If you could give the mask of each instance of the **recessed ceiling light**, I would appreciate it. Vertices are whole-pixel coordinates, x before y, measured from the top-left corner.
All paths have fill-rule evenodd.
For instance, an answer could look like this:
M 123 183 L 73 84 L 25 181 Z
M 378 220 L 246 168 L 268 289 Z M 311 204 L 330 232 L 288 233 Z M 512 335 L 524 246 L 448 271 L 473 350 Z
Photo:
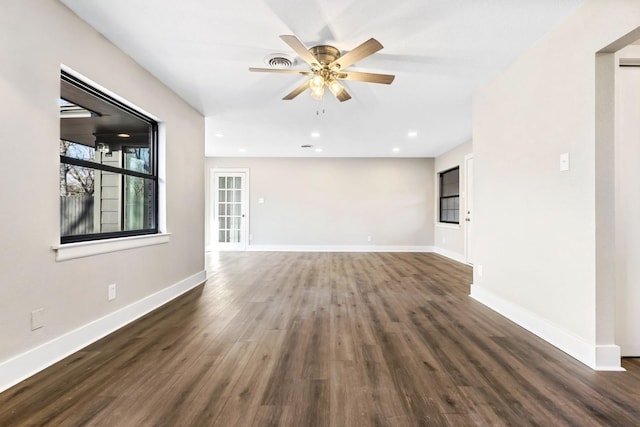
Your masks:
M 414 138 L 417 137 L 418 133 L 415 131 L 411 131 L 406 135 L 410 138 Z
M 223 138 L 224 136 L 224 134 L 219 132 L 214 135 L 218 138 Z
M 320 153 L 321 152 L 324 150 L 321 148 L 316 148 L 315 151 L 316 152 Z
M 124 138 L 129 138 L 131 135 L 127 133 L 120 133 L 116 135 L 119 137 Z
M 244 148 L 240 148 L 238 151 L 242 153 L 246 152 L 246 149 Z
M 320 133 L 318 132 L 312 132 L 311 135 L 312 138 L 318 138 L 320 137 Z
M 399 153 L 400 149 L 401 148 L 396 147 L 392 148 L 392 151 L 397 153 L 398 151 Z

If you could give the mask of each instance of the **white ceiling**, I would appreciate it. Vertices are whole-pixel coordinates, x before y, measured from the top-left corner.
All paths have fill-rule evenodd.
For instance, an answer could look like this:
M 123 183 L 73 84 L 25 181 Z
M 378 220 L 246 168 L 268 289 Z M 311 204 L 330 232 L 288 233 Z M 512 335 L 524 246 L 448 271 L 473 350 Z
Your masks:
M 235 1 L 203 0 L 159 1 L 155 0 L 60 0 L 77 14 L 177 93 L 206 117 L 206 155 L 218 156 L 434 157 L 471 139 L 471 103 L 474 92 L 581 5 L 585 0 L 250 0 Z M 384 45 L 384 49 L 352 66 L 350 70 L 396 74 L 396 79 L 390 86 L 358 82 L 344 83 L 354 98 L 341 104 L 327 91 L 324 101 L 324 113 L 316 114 L 323 106 L 305 93 L 290 101 L 280 99 L 303 82 L 303 76 L 250 73 L 248 67 L 266 67 L 263 58 L 272 53 L 296 54 L 279 38 L 283 34 L 294 34 L 308 47 L 327 43 L 347 52 L 373 36 Z M 323 152 L 301 148 L 302 144 L 312 144 Z M 306 64 L 301 60 L 295 68 L 306 69 Z M 407 137 L 410 131 L 417 132 L 417 137 Z

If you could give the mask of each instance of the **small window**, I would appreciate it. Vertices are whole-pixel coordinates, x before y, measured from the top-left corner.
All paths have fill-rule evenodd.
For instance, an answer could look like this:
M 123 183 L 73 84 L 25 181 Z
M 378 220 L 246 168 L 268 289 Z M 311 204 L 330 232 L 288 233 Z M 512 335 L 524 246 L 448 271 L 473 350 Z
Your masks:
M 459 224 L 459 167 L 455 167 L 455 168 L 439 173 L 439 221 L 443 223 L 448 223 Z
M 157 122 L 141 113 L 62 71 L 61 77 L 60 110 L 60 223 L 61 243 L 66 243 L 158 233 Z

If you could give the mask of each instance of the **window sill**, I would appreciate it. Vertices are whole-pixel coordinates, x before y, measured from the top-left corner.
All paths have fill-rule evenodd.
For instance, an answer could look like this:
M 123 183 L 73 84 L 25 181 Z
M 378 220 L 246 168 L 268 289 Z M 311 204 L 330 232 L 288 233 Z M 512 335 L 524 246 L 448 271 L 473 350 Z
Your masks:
M 439 228 L 451 229 L 455 229 L 457 230 L 461 228 L 460 224 L 457 224 L 445 223 L 438 222 L 434 225 Z
M 51 247 L 56 253 L 56 261 L 63 261 L 113 252 L 123 251 L 129 249 L 155 245 L 169 243 L 171 233 L 160 233 L 158 234 L 137 236 L 73 243 L 55 245 Z

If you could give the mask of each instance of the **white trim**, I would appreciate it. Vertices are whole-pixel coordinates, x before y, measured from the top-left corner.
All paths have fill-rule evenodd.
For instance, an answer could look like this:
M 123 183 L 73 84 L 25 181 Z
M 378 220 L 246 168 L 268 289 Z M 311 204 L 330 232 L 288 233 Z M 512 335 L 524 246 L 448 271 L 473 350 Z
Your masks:
M 476 285 L 471 285 L 471 297 L 541 338 L 588 366 L 595 370 L 618 371 L 624 371 L 620 364 L 620 356 L 616 359 L 613 355 L 616 347 L 619 355 L 619 346 L 597 346 L 554 324 L 534 313 L 502 298 L 491 291 Z
M 621 350 L 619 345 L 596 345 L 595 350 L 596 370 L 601 371 L 625 371 L 625 369 L 621 367 Z
M 280 252 L 434 252 L 433 246 L 408 246 L 386 245 L 309 245 L 249 245 L 246 250 L 251 251 Z
M 455 252 L 445 249 L 437 247 L 434 247 L 434 248 L 433 252 L 453 260 L 461 263 L 466 264 L 464 255 L 459 254 Z
M 474 212 L 471 212 L 471 218 L 469 218 L 469 212 L 474 208 L 469 206 L 469 200 L 473 200 L 473 194 L 469 195 L 469 185 L 471 181 L 471 186 L 473 189 L 473 173 L 469 173 L 469 162 L 473 160 L 473 153 L 469 153 L 464 156 L 464 211 L 463 209 L 464 223 L 463 235 L 464 243 L 464 263 L 472 265 L 472 261 L 469 255 L 469 236 L 471 223 L 469 222 L 474 220 L 473 219 Z
M 56 261 L 64 261 L 72 259 L 91 256 L 130 249 L 167 243 L 169 242 L 171 233 L 161 233 L 157 234 L 145 235 L 91 241 L 54 245 L 51 247 L 56 253 Z
M 453 229 L 457 230 L 461 229 L 461 228 L 460 224 L 444 223 L 440 222 L 436 222 L 434 227 L 448 229 Z
M 5 390 L 98 340 L 130 323 L 161 306 L 203 283 L 206 279 L 206 271 L 201 271 L 179 282 L 92 322 L 21 354 L 0 363 L 0 392 Z
M 157 148 L 158 154 L 157 158 L 158 168 L 157 174 L 158 182 L 158 216 L 157 220 L 159 233 L 167 233 L 168 229 L 167 227 L 166 210 L 167 205 L 166 186 L 166 124 L 156 120 L 158 128 Z

